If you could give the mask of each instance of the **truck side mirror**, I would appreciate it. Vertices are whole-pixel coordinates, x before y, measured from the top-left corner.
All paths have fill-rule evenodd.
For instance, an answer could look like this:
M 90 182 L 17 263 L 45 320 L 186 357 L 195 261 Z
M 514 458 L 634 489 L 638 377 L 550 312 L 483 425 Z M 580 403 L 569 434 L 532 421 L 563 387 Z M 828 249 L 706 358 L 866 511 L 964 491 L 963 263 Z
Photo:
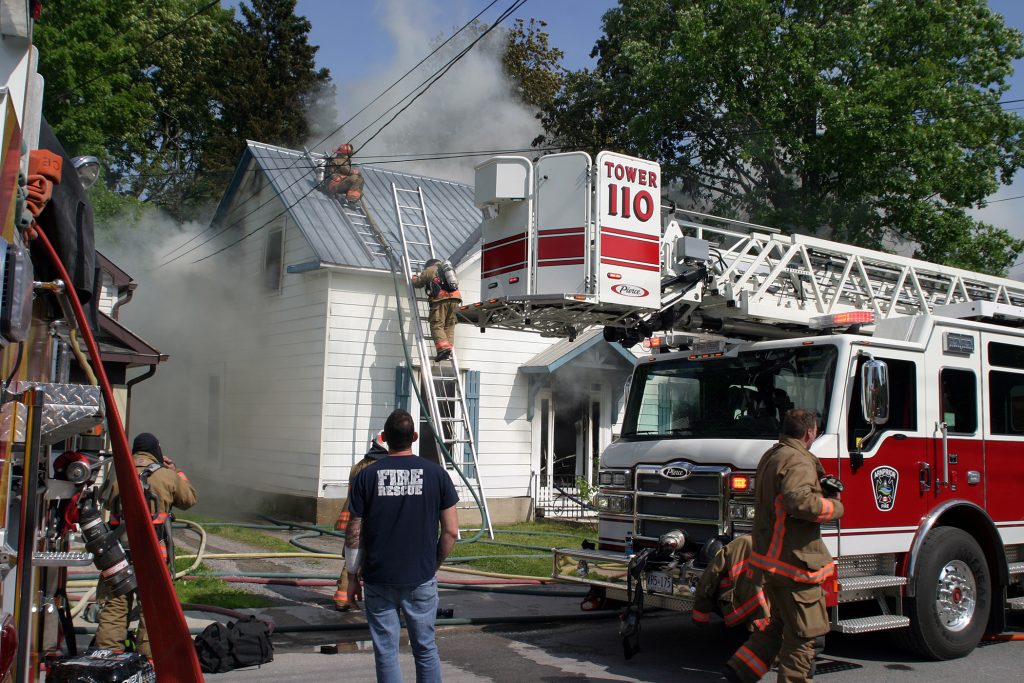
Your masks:
M 883 361 L 868 359 L 861 367 L 861 380 L 862 392 L 861 399 L 863 416 L 865 421 L 872 426 L 872 433 L 875 426 L 887 424 L 889 416 L 889 381 L 887 364 Z

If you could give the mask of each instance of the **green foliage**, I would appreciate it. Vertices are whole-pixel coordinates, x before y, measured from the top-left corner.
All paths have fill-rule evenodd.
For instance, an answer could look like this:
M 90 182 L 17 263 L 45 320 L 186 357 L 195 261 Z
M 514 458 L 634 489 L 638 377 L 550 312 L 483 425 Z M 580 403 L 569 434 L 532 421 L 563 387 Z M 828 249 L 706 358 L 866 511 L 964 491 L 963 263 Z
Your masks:
M 914 3 L 890 0 L 624 0 L 604 16 L 604 35 L 596 44 L 597 68 L 570 74 L 543 119 L 548 140 L 593 151 L 610 148 L 661 161 L 665 175 L 691 205 L 796 232 L 811 233 L 866 247 L 913 244 L 919 257 L 994 273 L 1004 273 L 1024 246 L 1004 231 L 972 220 L 964 210 L 980 204 L 1003 183 L 1009 183 L 1022 162 L 1023 119 L 999 106 L 1014 59 L 1024 57 L 1021 32 L 1010 28 L 980 0 L 937 0 Z
M 527 104 L 539 108 L 550 106 L 561 86 L 564 70 L 560 63 L 564 54 L 562 50 L 550 46 L 545 22 L 531 18 L 527 25 L 522 18 L 516 19 L 513 28 L 508 31 L 506 47 L 502 59 L 503 70 L 516 86 L 519 97 Z
M 314 67 L 315 46 L 308 45 L 309 21 L 294 14 L 296 0 L 255 0 L 240 6 L 241 20 L 235 20 L 234 11 L 200 0 L 153 0 L 143 3 L 126 0 L 68 0 L 46 3 L 42 19 L 35 26 L 35 41 L 40 53 L 39 69 L 45 79 L 44 113 L 71 154 L 95 154 L 107 167 L 107 187 L 115 193 L 158 206 L 179 219 L 194 217 L 221 197 L 248 138 L 298 147 L 313 133 L 307 120 L 310 116 L 333 128 L 333 91 L 328 70 Z

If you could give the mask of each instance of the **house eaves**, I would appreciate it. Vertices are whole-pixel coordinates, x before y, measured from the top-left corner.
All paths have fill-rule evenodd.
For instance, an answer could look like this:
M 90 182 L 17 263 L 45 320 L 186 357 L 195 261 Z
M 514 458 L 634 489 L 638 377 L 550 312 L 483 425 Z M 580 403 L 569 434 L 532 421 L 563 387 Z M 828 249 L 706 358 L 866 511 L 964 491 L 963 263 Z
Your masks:
M 126 363 L 130 367 L 134 367 L 152 365 L 169 360 L 169 355 L 163 353 L 137 335 L 126 328 L 118 321 L 101 311 L 98 313 L 99 331 L 103 339 L 99 342 L 101 359 L 105 362 L 115 362 Z

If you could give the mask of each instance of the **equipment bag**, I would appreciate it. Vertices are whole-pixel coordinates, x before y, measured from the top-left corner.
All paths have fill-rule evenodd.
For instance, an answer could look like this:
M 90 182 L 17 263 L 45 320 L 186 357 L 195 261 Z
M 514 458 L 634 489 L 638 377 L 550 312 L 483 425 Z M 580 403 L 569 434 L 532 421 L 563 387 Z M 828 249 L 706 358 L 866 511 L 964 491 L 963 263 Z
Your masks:
M 270 628 L 267 623 L 249 615 L 235 622 L 230 622 L 226 625 L 218 622 L 210 623 L 195 639 L 195 645 L 201 669 L 205 673 L 221 673 L 244 667 L 256 666 L 273 661 L 273 648 L 270 639 Z

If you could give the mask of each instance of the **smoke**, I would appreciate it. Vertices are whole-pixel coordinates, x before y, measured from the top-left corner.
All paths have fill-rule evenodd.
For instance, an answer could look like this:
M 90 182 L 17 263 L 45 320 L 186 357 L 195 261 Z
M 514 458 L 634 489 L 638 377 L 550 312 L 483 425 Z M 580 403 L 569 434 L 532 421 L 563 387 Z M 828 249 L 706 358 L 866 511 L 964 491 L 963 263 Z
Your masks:
M 369 139 L 410 100 L 405 98 L 485 30 L 489 23 L 469 28 L 412 73 L 395 88 L 329 140 L 328 150 L 342 142 L 352 142 L 358 151 L 356 159 L 372 165 L 387 160 L 373 158 L 387 155 L 428 156 L 441 152 L 501 149 L 527 149 L 542 129 L 532 111 L 517 98 L 514 87 L 503 72 L 501 61 L 508 36 L 502 26 L 493 30 L 378 135 Z M 360 75 L 337 65 L 329 65 L 338 87 L 338 109 L 343 120 L 351 117 L 461 26 L 452 23 L 452 17 L 464 14 L 441 8 L 438 4 L 403 0 L 387 0 L 378 7 L 385 17 L 388 33 L 398 50 L 392 63 Z M 433 160 L 386 164 L 388 168 L 461 182 L 473 182 L 473 167 L 488 157 L 469 157 L 448 161 Z

